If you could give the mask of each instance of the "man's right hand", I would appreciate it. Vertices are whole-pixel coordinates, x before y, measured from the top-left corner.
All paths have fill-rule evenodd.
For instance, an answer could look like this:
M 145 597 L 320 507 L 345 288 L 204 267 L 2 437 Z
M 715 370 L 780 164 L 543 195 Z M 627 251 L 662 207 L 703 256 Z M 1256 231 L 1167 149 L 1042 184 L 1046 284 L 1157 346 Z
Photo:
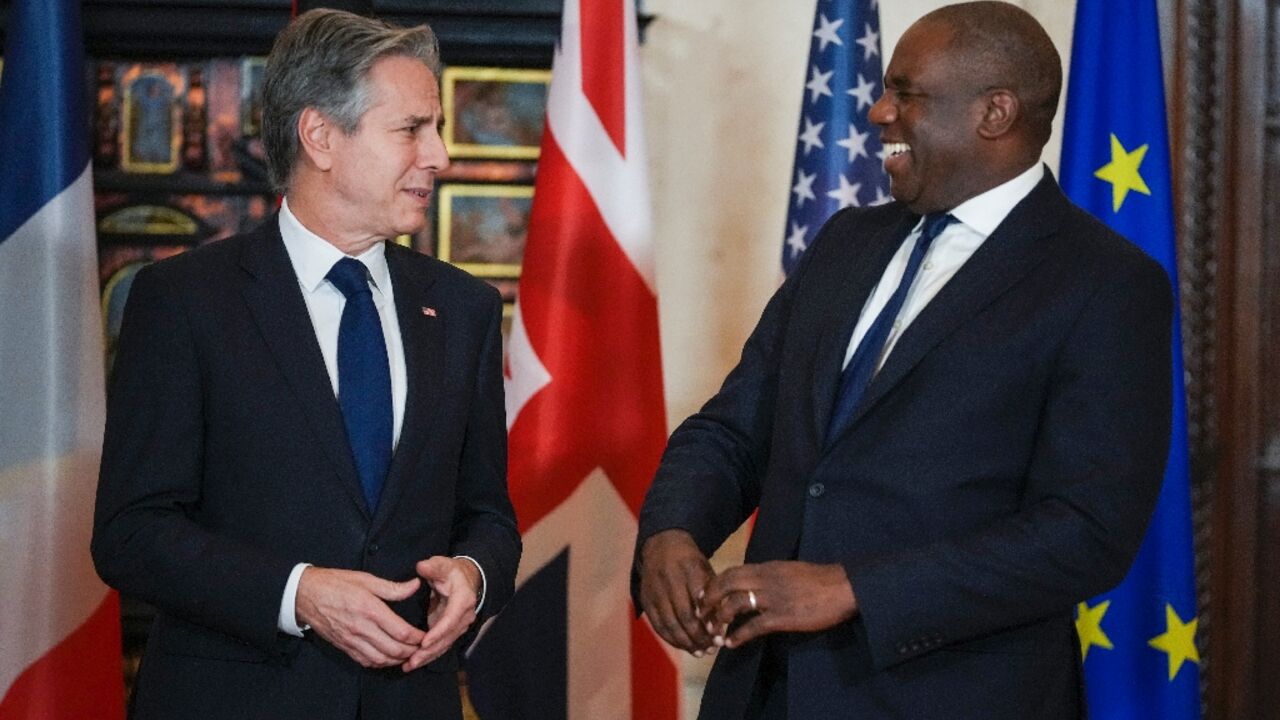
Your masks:
M 425 632 L 410 624 L 390 609 L 386 601 L 406 600 L 419 589 L 420 581 L 417 577 L 404 582 L 392 582 L 364 572 L 316 567 L 306 567 L 299 580 L 296 601 L 296 617 L 327 641 L 344 652 L 363 667 L 371 668 L 388 667 L 403 664 L 419 647 Z
M 684 530 L 671 529 L 659 532 L 648 538 L 642 547 L 640 561 L 641 576 L 640 599 L 643 611 L 660 637 L 673 646 L 691 653 L 697 657 L 715 649 L 712 638 L 699 616 L 698 600 L 707 584 L 715 575 L 706 557 L 697 546 L 692 536 Z

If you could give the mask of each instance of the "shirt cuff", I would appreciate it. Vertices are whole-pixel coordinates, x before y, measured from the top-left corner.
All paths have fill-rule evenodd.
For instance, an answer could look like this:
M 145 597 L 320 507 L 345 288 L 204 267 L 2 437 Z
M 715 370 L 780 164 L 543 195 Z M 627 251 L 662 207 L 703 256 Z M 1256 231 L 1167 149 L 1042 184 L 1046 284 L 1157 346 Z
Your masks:
M 470 561 L 476 567 L 480 574 L 481 580 L 481 585 L 477 600 L 475 612 L 478 617 L 483 606 L 485 597 L 485 591 L 487 587 L 487 581 L 484 570 L 478 561 L 469 556 L 461 555 L 454 558 Z
M 297 637 L 303 637 L 303 633 L 310 629 L 309 625 L 299 626 L 296 619 L 296 597 L 301 574 L 306 568 L 312 565 L 308 563 L 298 563 L 292 570 L 288 578 L 284 591 L 278 615 L 278 627 L 281 632 Z

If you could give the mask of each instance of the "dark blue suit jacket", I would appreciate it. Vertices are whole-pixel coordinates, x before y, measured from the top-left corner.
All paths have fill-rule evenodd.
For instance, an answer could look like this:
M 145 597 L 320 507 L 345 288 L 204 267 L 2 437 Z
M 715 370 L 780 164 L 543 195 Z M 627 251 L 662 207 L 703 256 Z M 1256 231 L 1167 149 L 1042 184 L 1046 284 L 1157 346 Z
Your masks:
M 512 595 L 520 542 L 506 488 L 505 420 L 501 371 L 501 300 L 489 286 L 444 263 L 388 243 L 386 250 L 406 359 L 408 389 L 402 431 L 381 500 L 374 514 L 365 505 L 337 403 L 305 304 L 274 217 L 258 229 L 149 266 L 137 275 L 128 302 L 112 378 L 92 551 L 100 574 L 109 584 L 158 608 L 142 665 L 133 707 L 136 718 L 356 718 L 442 717 L 459 717 L 457 648 L 419 671 L 365 670 L 312 633 L 300 641 L 277 631 L 277 615 L 287 577 L 295 563 L 362 570 L 397 581 L 412 578 L 415 562 L 433 555 L 472 555 L 488 575 L 484 614 L 497 613 Z M 392 607 L 412 624 L 425 626 L 426 589 Z
M 663 528 L 685 528 L 709 554 L 758 506 L 759 518 L 746 553 L 747 562 L 792 559 L 844 565 L 860 607 L 855 619 L 824 632 L 775 637 L 787 659 L 790 718 L 1075 718 L 1082 713 L 1080 661 L 1072 614 L 1074 604 L 1119 582 L 1137 551 L 1159 490 L 1169 437 L 1171 288 L 1159 265 L 1071 203 L 1048 175 L 1015 209 L 905 331 L 854 412 L 852 425 L 827 449 L 822 448 L 844 354 L 858 312 L 917 217 L 898 204 L 840 212 L 829 221 L 798 268 L 772 299 L 719 393 L 674 432 L 641 516 L 639 543 Z M 741 718 L 757 679 L 762 643 L 719 653 L 703 698 L 701 718 Z

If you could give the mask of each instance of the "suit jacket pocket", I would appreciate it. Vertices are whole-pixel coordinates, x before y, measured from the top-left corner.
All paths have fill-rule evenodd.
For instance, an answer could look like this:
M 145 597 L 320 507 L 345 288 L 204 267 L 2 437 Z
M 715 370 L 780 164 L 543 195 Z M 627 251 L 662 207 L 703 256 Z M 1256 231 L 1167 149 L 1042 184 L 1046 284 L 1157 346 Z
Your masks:
M 1072 647 L 1073 637 L 1069 627 L 1064 628 L 1061 622 L 1056 619 L 1045 621 L 1040 621 L 938 648 L 942 652 L 1011 655 L 1062 655 L 1064 648 Z

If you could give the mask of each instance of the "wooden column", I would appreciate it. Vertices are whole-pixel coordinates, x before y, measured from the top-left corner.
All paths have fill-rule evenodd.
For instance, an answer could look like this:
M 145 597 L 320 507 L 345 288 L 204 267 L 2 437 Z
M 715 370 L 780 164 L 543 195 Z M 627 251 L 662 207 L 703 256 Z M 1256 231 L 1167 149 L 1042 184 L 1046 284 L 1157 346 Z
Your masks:
M 1200 635 L 1207 718 L 1280 718 L 1280 686 L 1273 675 L 1280 666 L 1280 207 L 1280 62 L 1280 0 L 1180 0 L 1178 13 L 1172 115 L 1175 143 L 1182 282 L 1200 606 Z

